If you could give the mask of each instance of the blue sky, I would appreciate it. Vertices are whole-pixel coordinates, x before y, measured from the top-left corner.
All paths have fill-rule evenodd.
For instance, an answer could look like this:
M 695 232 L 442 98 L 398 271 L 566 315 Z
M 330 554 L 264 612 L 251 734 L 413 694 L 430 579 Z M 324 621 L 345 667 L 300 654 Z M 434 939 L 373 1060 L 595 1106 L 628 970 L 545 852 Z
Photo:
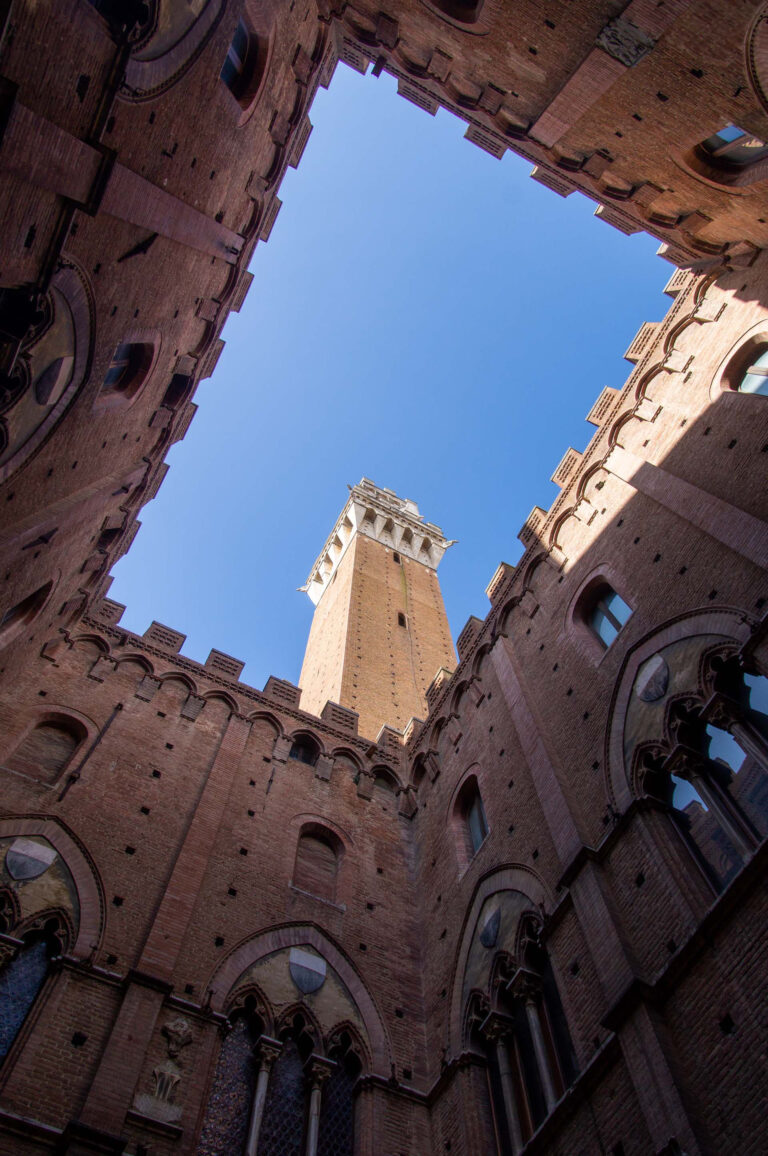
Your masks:
M 223 333 L 227 343 L 215 373 L 197 392 L 198 413 L 184 441 L 169 452 L 170 471 L 157 497 L 141 511 L 142 527 L 128 555 L 117 564 L 109 596 L 128 605 L 122 624 L 141 634 L 154 618 L 188 635 L 182 652 L 201 662 L 213 646 L 247 662 L 242 679 L 261 689 L 270 673 L 297 682 L 313 606 L 299 592 L 353 484 L 364 475 L 419 503 L 422 514 L 457 540 L 438 571 L 454 639 L 471 613 L 483 618 L 489 607 L 484 590 L 500 560 L 515 562 L 522 550 L 516 536 L 533 505 L 549 506 L 558 492 L 549 479 L 569 444 L 582 450 L 594 430 L 583 419 L 604 385 L 621 386 L 631 368 L 621 356 L 643 321 L 661 318 L 670 303 L 661 290 L 674 269 L 654 255 L 659 242 L 644 235 L 625 237 L 593 216 L 595 204 L 577 193 L 565 200 L 529 179 L 530 164 L 508 152 L 501 163 L 462 138 L 466 125 L 445 111 L 433 118 L 397 95 L 392 77 L 363 78 L 340 63 L 329 91 L 320 90 L 311 112 L 314 129 L 298 171 L 290 170 L 279 193 L 284 203 L 268 244 L 256 247 L 253 284 L 240 314 L 231 316 Z

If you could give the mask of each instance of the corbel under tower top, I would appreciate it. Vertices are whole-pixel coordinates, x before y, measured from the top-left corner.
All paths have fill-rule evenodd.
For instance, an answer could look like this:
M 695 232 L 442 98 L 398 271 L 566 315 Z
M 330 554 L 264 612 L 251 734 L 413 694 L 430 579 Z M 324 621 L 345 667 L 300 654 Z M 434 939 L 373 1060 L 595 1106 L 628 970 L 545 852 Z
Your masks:
M 365 478 L 350 490 L 349 497 L 311 571 L 304 587 L 316 607 L 300 678 L 303 708 L 319 715 L 328 700 L 359 712 L 361 733 L 375 737 L 382 724 L 402 728 L 412 716 L 423 717 L 426 710 L 426 690 L 440 667 L 454 668 L 456 660 L 436 572 L 445 551 L 451 545 L 438 526 L 424 520 L 416 504 Z

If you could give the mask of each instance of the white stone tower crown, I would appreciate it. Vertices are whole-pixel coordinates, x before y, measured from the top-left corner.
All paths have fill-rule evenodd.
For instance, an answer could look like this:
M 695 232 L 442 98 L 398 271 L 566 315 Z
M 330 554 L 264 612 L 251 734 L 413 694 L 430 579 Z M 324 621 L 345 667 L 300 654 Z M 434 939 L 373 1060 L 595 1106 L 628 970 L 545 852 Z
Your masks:
M 306 592 L 316 606 L 332 579 L 342 558 L 356 535 L 362 534 L 423 565 L 436 570 L 447 548 L 454 544 L 454 540 L 447 540 L 439 527 L 424 520 L 415 502 L 398 497 L 392 490 L 376 486 L 370 479 L 364 478 L 355 486 L 350 488 L 350 496 L 301 590 Z

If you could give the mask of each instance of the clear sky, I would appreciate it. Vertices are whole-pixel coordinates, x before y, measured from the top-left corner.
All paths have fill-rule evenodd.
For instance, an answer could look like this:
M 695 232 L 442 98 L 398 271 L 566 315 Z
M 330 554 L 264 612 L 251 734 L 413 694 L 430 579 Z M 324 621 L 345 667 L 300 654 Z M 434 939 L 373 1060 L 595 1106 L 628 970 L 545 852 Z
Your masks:
M 423 515 L 457 540 L 438 570 L 454 640 L 471 613 L 483 618 L 489 607 L 484 591 L 499 561 L 515 562 L 522 551 L 516 535 L 534 504 L 547 508 L 558 492 L 549 479 L 569 444 L 583 450 L 594 429 L 583 420 L 604 385 L 621 386 L 631 368 L 621 357 L 642 322 L 661 318 L 671 301 L 661 291 L 674 268 L 654 255 L 659 242 L 643 234 L 627 238 L 593 216 L 595 204 L 576 192 L 565 200 L 529 179 L 530 164 L 508 152 L 500 162 L 463 139 L 465 124 L 442 110 L 435 118 L 398 96 L 392 77 L 362 77 L 340 63 L 329 91 L 319 91 L 310 116 L 315 127 L 298 171 L 289 170 L 280 194 L 284 203 L 268 244 L 258 244 L 253 262 L 254 282 L 240 314 L 231 316 L 223 333 L 227 343 L 214 375 L 197 391 L 198 412 L 184 441 L 169 452 L 170 471 L 158 495 L 141 513 L 142 527 L 128 555 L 117 564 L 109 596 L 128 605 L 122 624 L 141 634 L 154 618 L 188 635 L 182 653 L 203 662 L 212 646 L 247 662 L 242 679 L 261 689 L 270 673 L 297 682 L 311 618 L 310 599 L 298 592 L 347 497 L 347 487 L 365 476 L 417 502 Z

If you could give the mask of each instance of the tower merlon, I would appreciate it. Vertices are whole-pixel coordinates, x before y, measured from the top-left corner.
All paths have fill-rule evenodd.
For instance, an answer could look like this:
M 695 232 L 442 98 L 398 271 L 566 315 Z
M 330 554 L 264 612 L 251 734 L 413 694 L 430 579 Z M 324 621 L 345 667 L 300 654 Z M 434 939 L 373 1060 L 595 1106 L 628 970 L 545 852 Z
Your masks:
M 331 581 L 341 560 L 355 536 L 362 534 L 427 567 L 436 570 L 445 552 L 456 541 L 446 539 L 439 527 L 423 519 L 415 502 L 400 498 L 391 490 L 377 486 L 366 477 L 350 489 L 349 498 L 313 566 L 305 585 L 301 587 L 316 605 Z

